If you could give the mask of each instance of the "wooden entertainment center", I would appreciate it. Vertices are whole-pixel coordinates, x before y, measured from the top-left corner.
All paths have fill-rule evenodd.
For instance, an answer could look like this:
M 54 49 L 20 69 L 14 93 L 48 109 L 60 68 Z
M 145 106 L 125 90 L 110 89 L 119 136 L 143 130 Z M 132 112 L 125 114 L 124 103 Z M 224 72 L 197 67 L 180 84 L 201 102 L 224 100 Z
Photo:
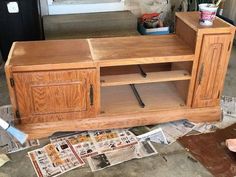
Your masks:
M 182 12 L 176 14 L 176 34 L 157 36 L 140 36 L 105 38 L 63 40 L 16 42 L 13 45 L 5 68 L 11 100 L 15 115 L 15 122 L 19 128 L 29 134 L 29 138 L 39 138 L 47 136 L 57 131 L 73 131 L 92 130 L 130 127 L 172 121 L 185 118 L 195 122 L 220 120 L 221 115 L 220 100 L 234 37 L 235 27 L 218 18 L 214 22 L 213 27 L 200 27 L 198 12 Z

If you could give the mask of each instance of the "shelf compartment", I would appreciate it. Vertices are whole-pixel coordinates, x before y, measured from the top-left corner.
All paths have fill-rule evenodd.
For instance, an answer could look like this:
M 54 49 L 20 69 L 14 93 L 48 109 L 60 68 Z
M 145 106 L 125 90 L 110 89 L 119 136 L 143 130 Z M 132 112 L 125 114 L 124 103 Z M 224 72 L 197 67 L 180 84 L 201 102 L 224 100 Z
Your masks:
M 181 107 L 181 108 L 185 106 L 185 102 L 179 93 L 175 86 L 175 82 L 166 82 L 164 83 L 157 83 L 141 84 L 137 84 L 136 87 L 139 93 L 141 98 L 145 104 L 145 108 L 141 108 L 131 89 L 129 85 L 118 86 L 112 87 L 105 87 L 101 88 L 101 114 L 112 115 L 120 114 L 135 113 L 149 111 L 154 111 L 171 108 L 171 109 Z
M 144 77 L 139 73 L 129 74 L 115 75 L 111 75 L 101 76 L 101 85 L 102 87 L 113 86 L 121 85 L 134 84 L 148 83 L 159 82 L 173 81 L 186 80 L 190 80 L 191 78 L 191 76 L 188 71 L 182 70 L 172 70 L 174 71 L 170 71 L 152 72 L 148 72 L 146 77 Z

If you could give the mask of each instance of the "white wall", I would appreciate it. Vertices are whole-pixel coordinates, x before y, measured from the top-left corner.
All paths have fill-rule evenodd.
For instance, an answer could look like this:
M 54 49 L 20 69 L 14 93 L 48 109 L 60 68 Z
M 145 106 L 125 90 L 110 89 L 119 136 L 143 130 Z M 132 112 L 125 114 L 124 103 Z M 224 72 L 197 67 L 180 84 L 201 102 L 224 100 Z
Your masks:
M 47 0 L 40 0 L 40 6 L 41 12 L 41 16 L 49 15 L 48 4 Z
M 143 10 L 146 8 L 141 8 L 142 4 L 145 4 L 150 5 L 150 10 L 153 9 L 154 11 L 157 10 L 157 12 L 162 11 L 166 11 L 166 9 L 170 10 L 170 4 L 172 5 L 175 4 L 177 8 L 182 0 L 168 0 L 170 3 L 168 6 L 164 4 L 166 4 L 167 0 L 120 0 L 122 1 L 120 2 L 104 3 L 98 4 L 90 4 L 92 5 L 86 4 L 81 4 L 79 5 L 74 3 L 72 4 L 68 4 L 56 5 L 50 5 L 52 1 L 50 0 L 40 0 L 41 7 L 41 11 L 42 15 L 56 14 L 75 13 L 95 12 L 108 11 L 112 11 L 129 10 L 133 12 L 136 16 L 139 16 L 147 10 Z
M 122 2 L 105 3 L 89 4 L 74 4 L 52 5 L 54 4 L 48 6 L 49 11 L 49 15 L 62 14 L 66 14 L 83 13 L 101 12 L 116 11 L 121 11 L 125 9 L 123 0 Z
M 236 24 L 236 0 L 226 0 L 225 3 L 224 11 L 223 15 L 229 18 L 235 22 Z

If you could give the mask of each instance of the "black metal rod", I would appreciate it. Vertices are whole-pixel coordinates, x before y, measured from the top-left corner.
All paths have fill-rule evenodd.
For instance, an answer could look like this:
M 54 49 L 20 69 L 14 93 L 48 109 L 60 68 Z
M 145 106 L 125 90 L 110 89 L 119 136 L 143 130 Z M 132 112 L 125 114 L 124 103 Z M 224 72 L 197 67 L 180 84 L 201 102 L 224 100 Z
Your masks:
M 144 108 L 145 106 L 145 105 L 142 100 L 134 84 L 130 84 L 130 86 L 138 102 L 140 106 L 140 107 Z
M 140 72 L 143 77 L 146 77 L 148 75 L 146 73 L 141 66 L 142 65 L 138 65 Z

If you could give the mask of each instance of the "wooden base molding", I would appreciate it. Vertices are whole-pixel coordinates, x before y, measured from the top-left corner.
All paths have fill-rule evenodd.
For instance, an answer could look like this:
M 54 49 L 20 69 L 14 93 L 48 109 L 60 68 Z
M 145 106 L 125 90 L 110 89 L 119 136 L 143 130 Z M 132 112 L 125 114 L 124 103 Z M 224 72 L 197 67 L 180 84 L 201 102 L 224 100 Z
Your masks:
M 100 116 L 95 118 L 79 119 L 73 119 L 65 121 L 59 121 L 39 123 L 19 125 L 18 128 L 19 128 L 26 133 L 28 133 L 30 139 L 46 137 L 56 132 L 61 131 L 74 131 L 97 130 L 118 128 L 125 128 L 146 125 L 150 125 L 172 121 L 183 119 L 187 119 L 193 122 L 204 122 L 219 121 L 221 118 L 221 111 L 220 107 L 211 107 L 209 108 L 199 108 L 193 109 L 189 108 L 183 109 L 175 109 L 158 111 L 148 112 L 140 114 L 119 115 L 115 116 L 106 116 L 104 117 Z

